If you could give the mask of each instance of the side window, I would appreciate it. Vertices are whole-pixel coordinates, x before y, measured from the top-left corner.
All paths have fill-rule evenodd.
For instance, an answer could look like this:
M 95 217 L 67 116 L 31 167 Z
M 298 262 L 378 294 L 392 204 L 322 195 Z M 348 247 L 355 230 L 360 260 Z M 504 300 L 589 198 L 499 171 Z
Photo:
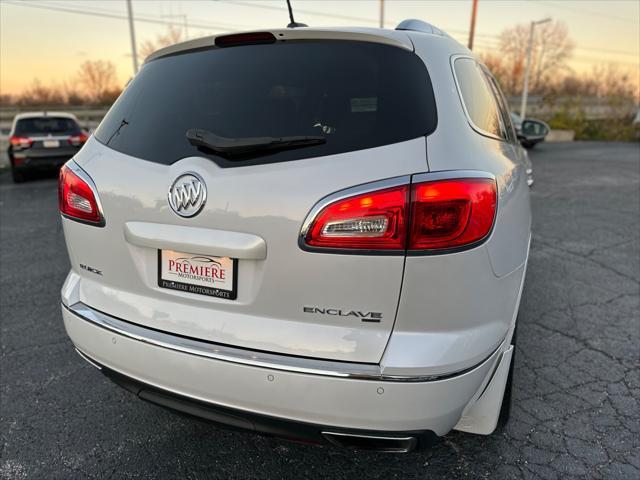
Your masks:
M 491 86 L 494 93 L 501 117 L 502 122 L 505 128 L 506 138 L 510 143 L 517 143 L 517 139 L 510 115 L 508 104 L 495 78 L 491 75 L 489 71 L 485 69 L 485 74 Z
M 480 65 L 474 59 L 462 57 L 454 60 L 454 70 L 460 96 L 468 117 L 474 128 L 480 133 L 506 140 L 507 138 L 506 130 L 502 121 L 495 95 Z

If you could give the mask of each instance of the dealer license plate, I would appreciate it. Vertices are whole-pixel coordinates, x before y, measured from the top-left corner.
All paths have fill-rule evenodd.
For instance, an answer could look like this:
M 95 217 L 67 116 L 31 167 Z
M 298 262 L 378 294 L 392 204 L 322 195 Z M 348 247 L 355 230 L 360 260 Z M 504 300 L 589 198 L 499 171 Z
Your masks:
M 211 296 L 232 300 L 237 298 L 237 259 L 198 254 L 193 254 L 168 250 L 158 250 L 158 287 L 177 290 L 189 293 Z

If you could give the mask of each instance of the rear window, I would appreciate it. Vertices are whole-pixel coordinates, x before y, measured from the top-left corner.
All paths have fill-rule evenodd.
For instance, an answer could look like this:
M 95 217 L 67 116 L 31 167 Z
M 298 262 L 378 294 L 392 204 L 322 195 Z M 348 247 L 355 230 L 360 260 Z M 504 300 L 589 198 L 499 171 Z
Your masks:
M 372 43 L 347 41 L 299 41 L 270 44 L 207 49 L 152 60 L 142 68 L 108 113 L 95 133 L 97 139 L 115 150 L 153 162 L 169 164 L 187 156 L 202 155 L 210 158 L 223 167 L 285 161 L 341 153 L 395 143 L 426 135 L 435 130 L 436 118 L 434 95 L 425 65 L 415 54 L 396 47 Z M 301 136 L 326 136 L 326 144 L 268 153 L 261 152 L 241 161 L 228 159 L 190 144 L 185 135 L 188 129 L 204 129 L 227 138 Z
M 70 118 L 62 117 L 48 117 L 33 117 L 21 119 L 16 122 L 15 134 L 18 135 L 70 135 L 80 133 L 80 128 L 76 121 Z

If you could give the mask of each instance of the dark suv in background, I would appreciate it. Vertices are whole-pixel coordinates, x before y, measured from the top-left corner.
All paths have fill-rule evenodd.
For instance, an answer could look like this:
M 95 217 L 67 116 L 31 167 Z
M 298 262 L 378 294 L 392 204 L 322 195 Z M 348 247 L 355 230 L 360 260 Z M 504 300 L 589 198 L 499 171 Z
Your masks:
M 30 112 L 16 115 L 13 122 L 9 138 L 8 156 L 10 161 L 13 180 L 17 183 L 26 180 L 29 171 L 46 168 L 51 169 L 59 167 L 76 154 L 88 138 L 87 132 L 82 129 L 74 115 L 61 112 Z

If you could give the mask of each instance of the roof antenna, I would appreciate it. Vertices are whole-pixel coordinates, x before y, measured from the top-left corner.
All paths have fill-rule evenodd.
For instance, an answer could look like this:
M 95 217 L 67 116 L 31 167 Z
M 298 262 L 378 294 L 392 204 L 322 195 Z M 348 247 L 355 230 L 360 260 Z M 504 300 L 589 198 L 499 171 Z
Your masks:
M 287 28 L 307 27 L 308 25 L 301 23 L 299 23 L 295 22 L 291 5 L 290 0 L 286 0 L 287 2 L 288 10 L 290 19 L 290 23 L 287 26 Z

